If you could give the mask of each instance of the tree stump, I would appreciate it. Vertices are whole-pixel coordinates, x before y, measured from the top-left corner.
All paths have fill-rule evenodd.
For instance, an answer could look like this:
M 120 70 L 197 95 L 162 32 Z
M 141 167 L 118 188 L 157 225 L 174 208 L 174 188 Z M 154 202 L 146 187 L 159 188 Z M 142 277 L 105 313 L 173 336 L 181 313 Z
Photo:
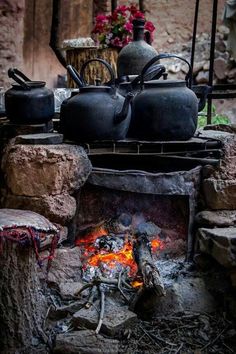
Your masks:
M 40 284 L 37 268 L 38 266 L 35 253 L 33 247 L 24 247 L 7 239 L 1 242 L 3 247 L 0 257 L 0 353 L 9 354 L 32 354 L 38 352 L 34 346 L 39 342 L 45 341 L 46 337 L 42 329 L 43 323 L 46 313 L 47 307 L 47 303 Z
M 116 63 L 117 63 L 118 51 L 116 48 L 106 48 L 102 49 L 92 48 L 70 48 L 66 50 L 67 65 L 68 64 L 72 65 L 79 73 L 83 64 L 88 60 L 94 58 L 100 58 L 106 60 L 112 67 L 116 75 L 117 74 Z M 86 82 L 90 84 L 94 84 L 96 78 L 100 78 L 102 83 L 106 82 L 110 80 L 110 76 L 108 71 L 105 66 L 97 62 L 91 62 L 86 69 L 85 74 L 85 78 Z M 72 88 L 76 88 L 77 86 L 68 74 L 68 87 Z

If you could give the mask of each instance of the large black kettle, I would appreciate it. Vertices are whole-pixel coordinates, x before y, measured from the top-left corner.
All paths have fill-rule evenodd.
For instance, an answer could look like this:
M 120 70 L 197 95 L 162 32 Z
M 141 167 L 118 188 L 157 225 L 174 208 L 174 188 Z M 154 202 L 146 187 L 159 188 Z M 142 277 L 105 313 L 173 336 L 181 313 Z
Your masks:
M 11 122 L 19 124 L 36 124 L 45 123 L 49 121 L 53 117 L 54 113 L 54 96 L 53 91 L 45 87 L 46 83 L 42 81 L 32 81 L 27 77 L 23 73 L 17 69 L 12 69 L 12 68 L 8 70 L 8 76 L 15 80 L 16 84 L 12 84 L 12 88 L 6 91 L 5 96 L 5 103 L 6 115 Z
M 117 93 L 115 86 L 115 75 L 110 65 L 102 59 L 97 58 L 88 60 L 82 67 L 79 76 L 76 72 L 72 77 L 78 76 L 77 84 L 80 86 L 79 93 L 66 100 L 61 106 L 60 125 L 60 129 L 65 138 L 79 142 L 88 142 L 96 140 L 119 140 L 125 138 L 129 127 L 131 115 L 130 101 L 134 94 L 129 93 L 124 97 Z M 105 65 L 109 72 L 111 77 L 109 82 L 109 86 L 105 85 L 98 86 L 85 84 L 84 75 L 85 68 L 93 61 L 97 61 Z
M 140 76 L 140 90 L 135 96 L 132 103 L 132 119 L 128 136 L 144 140 L 189 140 L 194 134 L 197 127 L 198 111 L 202 109 L 204 105 L 205 96 L 207 95 L 207 85 L 205 89 L 205 93 L 199 103 L 194 92 L 190 89 L 191 83 L 192 69 L 188 61 L 174 54 L 160 54 L 149 61 L 144 67 Z M 160 80 L 144 81 L 145 72 L 157 61 L 164 58 L 171 58 L 173 57 L 180 59 L 187 63 L 189 69 L 187 74 L 185 80 Z

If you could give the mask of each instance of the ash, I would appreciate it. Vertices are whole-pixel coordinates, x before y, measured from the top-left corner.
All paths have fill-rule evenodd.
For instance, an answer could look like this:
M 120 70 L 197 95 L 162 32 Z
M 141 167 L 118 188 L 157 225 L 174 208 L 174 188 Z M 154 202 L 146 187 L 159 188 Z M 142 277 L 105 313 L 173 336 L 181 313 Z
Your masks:
M 112 234 L 108 235 L 105 235 L 100 237 L 96 239 L 94 246 L 99 250 L 103 250 L 107 252 L 111 252 L 116 253 L 120 251 L 124 246 L 124 235 L 119 235 Z

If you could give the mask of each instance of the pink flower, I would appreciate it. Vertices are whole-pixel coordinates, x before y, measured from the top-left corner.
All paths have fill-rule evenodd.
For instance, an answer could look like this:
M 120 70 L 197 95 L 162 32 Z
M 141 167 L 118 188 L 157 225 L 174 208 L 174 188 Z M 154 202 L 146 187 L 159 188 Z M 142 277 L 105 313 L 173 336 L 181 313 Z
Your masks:
M 138 10 L 136 6 L 135 5 L 131 5 L 129 9 L 132 15 L 134 15 Z
M 137 18 L 135 19 L 140 18 L 144 19 L 145 17 L 145 15 L 140 11 L 136 11 L 136 13 L 134 13 L 134 18 Z
M 133 24 L 129 22 L 128 22 L 124 24 L 124 28 L 127 32 L 132 33 L 133 28 Z
M 152 22 L 148 21 L 145 23 L 144 29 L 145 27 L 145 31 L 146 30 L 150 32 L 153 32 L 155 29 L 155 27 Z
M 132 41 L 132 38 L 130 36 L 126 36 L 123 40 L 122 43 L 122 47 L 126 46 L 128 44 Z
M 97 15 L 96 18 L 96 22 L 99 23 L 106 23 L 108 20 L 107 16 L 100 14 L 101 15 Z
M 118 38 L 120 37 L 115 37 L 115 38 L 111 40 L 111 43 L 113 46 L 122 48 L 122 41 Z
M 124 15 L 125 15 L 125 13 L 128 9 L 129 11 L 129 7 L 128 7 L 124 5 L 120 6 L 118 6 L 115 10 L 116 12 L 121 14 Z

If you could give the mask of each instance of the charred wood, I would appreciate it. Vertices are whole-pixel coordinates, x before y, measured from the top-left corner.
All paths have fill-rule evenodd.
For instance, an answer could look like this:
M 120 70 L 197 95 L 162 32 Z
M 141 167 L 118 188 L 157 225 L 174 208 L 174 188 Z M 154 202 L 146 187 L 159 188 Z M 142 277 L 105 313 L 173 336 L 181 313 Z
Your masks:
M 151 249 L 149 241 L 146 234 L 137 232 L 136 235 L 136 239 L 134 243 L 134 254 L 135 260 L 138 265 L 138 269 L 142 276 L 144 285 L 144 289 L 153 289 L 157 296 L 165 296 L 165 291 L 164 286 L 160 276 L 159 270 L 155 264 L 151 253 Z

